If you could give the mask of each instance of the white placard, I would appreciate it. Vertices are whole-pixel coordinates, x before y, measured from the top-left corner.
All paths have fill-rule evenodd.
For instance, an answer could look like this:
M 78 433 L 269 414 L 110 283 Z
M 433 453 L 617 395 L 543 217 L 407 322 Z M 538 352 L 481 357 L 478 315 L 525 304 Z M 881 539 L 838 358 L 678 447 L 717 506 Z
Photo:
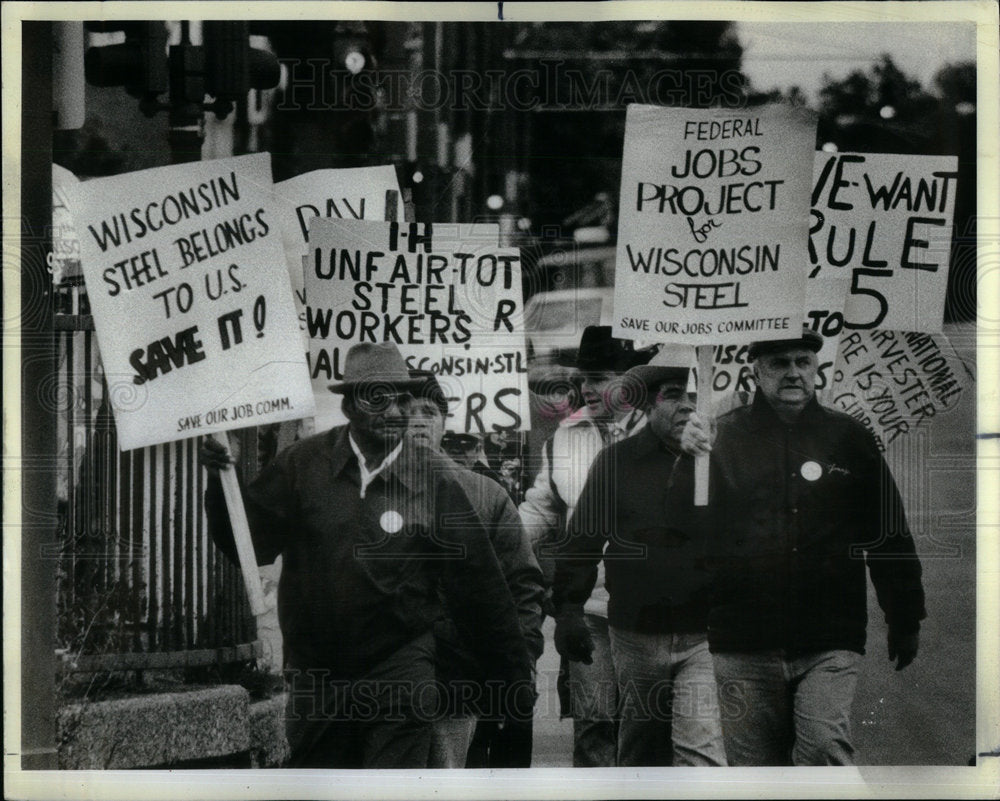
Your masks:
M 435 373 L 449 402 L 448 430 L 476 433 L 528 429 L 527 362 L 524 339 L 520 251 L 497 246 L 499 231 L 496 225 L 425 224 L 313 219 L 310 231 L 310 246 L 305 276 L 307 324 L 310 341 L 310 369 L 317 400 L 317 430 L 342 422 L 338 395 L 328 392 L 328 385 L 342 380 L 347 350 L 356 342 L 396 342 L 409 367 Z
M 314 405 L 273 203 L 269 153 L 164 167 L 64 187 L 80 240 L 83 269 L 122 450 L 127 450 L 197 435 L 313 415 Z
M 816 116 L 805 110 L 780 105 L 738 110 L 720 109 L 706 110 L 633 105 L 628 107 L 623 157 L 614 305 L 614 336 L 628 339 L 704 344 L 785 338 L 801 329 L 806 274 L 809 208 Z

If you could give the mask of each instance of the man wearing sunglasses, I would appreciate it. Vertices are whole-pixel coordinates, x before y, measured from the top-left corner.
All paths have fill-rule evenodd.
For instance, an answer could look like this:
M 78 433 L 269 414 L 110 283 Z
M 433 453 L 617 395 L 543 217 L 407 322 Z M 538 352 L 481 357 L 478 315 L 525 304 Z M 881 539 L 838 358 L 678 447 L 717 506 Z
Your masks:
M 244 500 L 259 564 L 283 558 L 278 597 L 288 695 L 286 730 L 292 750 L 291 766 L 314 768 L 425 768 L 431 743 L 431 722 L 444 712 L 435 676 L 433 624 L 442 615 L 442 595 L 457 623 L 473 634 L 469 646 L 505 693 L 504 698 L 514 713 L 523 706 L 529 716 L 533 700 L 530 663 L 515 607 L 482 521 L 445 456 L 414 446 L 405 439 L 412 394 L 422 383 L 411 378 L 396 346 L 388 343 L 355 345 L 346 354 L 344 380 L 329 387 L 342 397 L 347 424 L 298 442 L 277 455 L 244 490 Z M 235 553 L 217 471 L 230 465 L 224 449 L 207 439 L 200 453 L 210 475 L 205 501 L 212 536 L 224 551 Z

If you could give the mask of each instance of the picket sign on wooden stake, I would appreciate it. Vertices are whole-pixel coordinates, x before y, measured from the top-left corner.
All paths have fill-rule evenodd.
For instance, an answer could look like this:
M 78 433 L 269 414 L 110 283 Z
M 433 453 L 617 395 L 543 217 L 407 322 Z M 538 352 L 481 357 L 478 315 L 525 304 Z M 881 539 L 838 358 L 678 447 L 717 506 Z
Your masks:
M 709 417 L 711 406 L 713 362 L 714 347 L 709 345 L 701 345 L 696 347 L 697 359 L 697 392 L 696 411 L 698 415 L 706 425 L 710 424 Z M 695 495 L 694 502 L 695 506 L 707 506 L 708 502 L 709 480 L 709 462 L 710 456 L 706 454 L 700 454 L 695 457 Z
M 255 553 L 240 489 L 236 469 L 232 468 L 219 470 L 219 476 L 221 481 L 242 574 L 247 591 L 251 610 L 256 617 L 267 612 Z M 225 432 L 219 432 L 212 435 L 229 453 L 228 439 Z

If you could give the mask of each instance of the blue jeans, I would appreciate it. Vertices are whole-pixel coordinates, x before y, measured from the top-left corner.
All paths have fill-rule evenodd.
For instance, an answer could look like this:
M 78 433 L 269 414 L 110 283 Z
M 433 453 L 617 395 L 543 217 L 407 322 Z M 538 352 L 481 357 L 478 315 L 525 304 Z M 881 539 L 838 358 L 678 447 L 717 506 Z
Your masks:
M 713 655 L 717 680 L 722 701 L 722 722 L 726 751 L 731 765 L 743 766 L 822 765 L 853 765 L 854 750 L 851 744 L 850 713 L 856 685 L 860 654 L 845 650 L 830 650 L 789 659 L 781 650 L 741 653 L 720 652 Z
M 713 664 L 705 633 L 645 634 L 612 627 L 610 631 L 612 652 L 619 687 L 621 721 L 619 733 L 618 766 L 722 766 L 726 764 Z
M 593 642 L 592 664 L 588 665 L 578 662 L 569 662 L 569 688 L 573 721 L 574 746 L 573 751 L 573 767 L 616 767 L 618 740 L 617 708 L 618 704 L 617 683 L 613 666 L 607 618 L 586 614 L 585 620 Z

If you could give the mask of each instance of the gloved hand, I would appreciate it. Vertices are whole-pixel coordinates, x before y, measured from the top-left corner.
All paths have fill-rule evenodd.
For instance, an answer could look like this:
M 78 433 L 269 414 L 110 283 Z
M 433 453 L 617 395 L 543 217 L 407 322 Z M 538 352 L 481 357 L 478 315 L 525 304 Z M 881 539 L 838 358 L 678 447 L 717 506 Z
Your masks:
M 896 660 L 896 671 L 901 671 L 913 661 L 917 654 L 919 646 L 919 631 L 908 633 L 900 633 L 895 631 L 890 626 L 887 639 L 888 649 L 888 657 L 890 661 Z
M 556 623 L 554 639 L 557 652 L 570 661 L 580 662 L 584 664 L 592 664 L 592 654 L 594 646 L 590 633 L 585 621 L 582 605 L 565 604 L 559 608 L 555 617 Z
M 217 474 L 220 470 L 229 469 L 233 462 L 226 448 L 212 436 L 207 436 L 202 439 L 198 454 L 198 463 L 207 470 L 210 475 Z

